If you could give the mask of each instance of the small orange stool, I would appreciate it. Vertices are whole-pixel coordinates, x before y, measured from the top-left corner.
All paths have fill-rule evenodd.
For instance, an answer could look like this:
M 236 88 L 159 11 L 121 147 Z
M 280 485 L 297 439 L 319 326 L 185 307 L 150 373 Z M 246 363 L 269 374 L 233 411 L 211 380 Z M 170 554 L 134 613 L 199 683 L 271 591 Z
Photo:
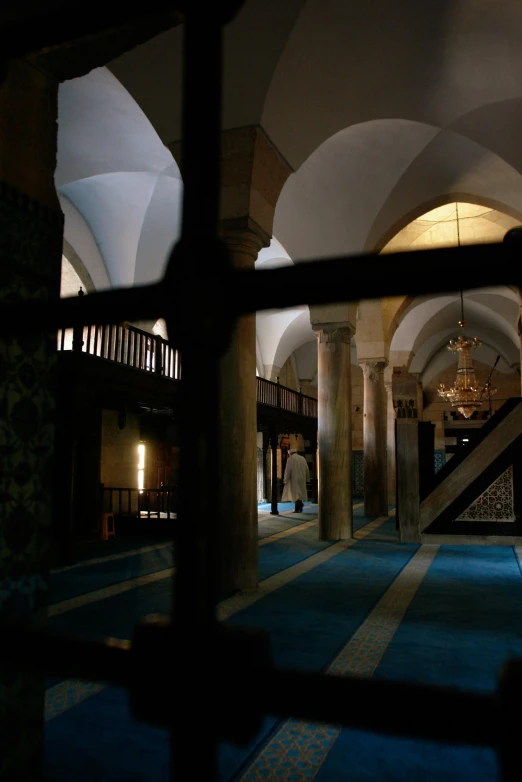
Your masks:
M 115 536 L 115 525 L 114 516 L 112 512 L 107 512 L 102 514 L 101 527 L 101 540 L 108 540 L 109 536 Z

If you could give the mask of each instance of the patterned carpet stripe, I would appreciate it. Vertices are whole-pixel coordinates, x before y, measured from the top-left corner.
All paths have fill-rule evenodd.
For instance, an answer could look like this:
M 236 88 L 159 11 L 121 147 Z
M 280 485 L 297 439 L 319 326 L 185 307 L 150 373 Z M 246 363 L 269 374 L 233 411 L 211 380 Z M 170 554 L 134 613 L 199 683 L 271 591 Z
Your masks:
M 257 592 L 252 594 L 234 596 L 220 604 L 217 611 L 218 619 L 228 618 L 243 608 L 248 606 L 324 562 L 352 545 L 357 541 L 372 535 L 388 518 L 382 517 L 369 523 L 354 534 L 354 540 L 344 541 L 324 550 L 302 562 L 262 581 Z M 45 705 L 45 719 L 49 720 L 73 707 L 87 698 L 100 692 L 106 685 L 84 682 L 74 679 L 67 679 L 47 689 Z M 115 585 L 88 593 L 53 605 L 48 608 L 48 616 L 55 616 L 80 607 L 172 576 L 176 568 L 171 568 L 126 581 Z M 317 523 L 317 519 L 260 540 L 260 545 L 296 533 Z
M 354 533 L 354 539 L 341 541 L 274 575 L 260 582 L 258 589 L 254 592 L 240 593 L 231 597 L 219 604 L 217 611 L 217 618 L 221 621 L 226 620 L 239 611 L 252 605 L 259 600 L 340 553 L 353 545 L 359 540 L 366 538 L 387 521 L 389 517 L 380 517 Z
M 419 549 L 383 596 L 376 606 L 329 667 L 327 672 L 344 676 L 372 676 L 393 637 L 438 551 L 438 546 L 426 545 Z M 315 724 L 294 720 L 287 720 L 241 777 L 241 782 L 265 782 L 271 778 L 287 782 L 310 782 L 316 775 L 328 753 L 340 733 L 340 728 Z
M 141 576 L 118 583 L 102 589 L 92 591 L 67 600 L 56 603 L 48 607 L 48 617 L 53 617 L 95 602 L 141 587 L 172 576 L 175 572 L 175 568 L 168 568 L 163 570 Z
M 51 573 L 62 573 L 77 568 L 96 565 L 137 555 L 140 555 L 167 548 L 172 547 L 173 543 L 171 541 L 164 543 L 151 545 L 115 554 L 93 558 L 76 563 L 72 565 L 66 566 L 59 568 L 51 569 Z
M 85 682 L 77 679 L 67 679 L 47 689 L 45 699 L 45 720 L 46 722 L 61 714 L 86 699 L 100 692 L 106 685 L 98 683 Z
M 287 537 L 311 527 L 317 524 L 317 517 L 315 519 L 279 532 L 261 539 L 259 541 L 258 545 L 262 546 L 279 539 Z

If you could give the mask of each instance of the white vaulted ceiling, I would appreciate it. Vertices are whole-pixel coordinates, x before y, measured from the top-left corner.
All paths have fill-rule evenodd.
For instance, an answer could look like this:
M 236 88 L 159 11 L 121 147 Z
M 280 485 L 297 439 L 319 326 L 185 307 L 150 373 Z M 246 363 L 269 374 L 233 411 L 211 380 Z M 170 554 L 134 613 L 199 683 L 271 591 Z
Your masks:
M 162 274 L 168 252 L 179 233 L 182 184 L 178 166 L 141 109 L 107 68 L 97 68 L 86 76 L 62 84 L 59 93 L 59 119 L 58 162 L 55 179 L 65 215 L 65 236 L 81 258 L 99 289 L 109 286 L 125 286 L 157 280 Z
M 256 267 L 261 269 L 323 256 L 380 250 L 403 228 L 434 207 L 459 200 L 494 210 L 487 219 L 498 223 L 498 238 L 522 217 L 522 149 L 518 140 L 522 117 L 522 5 L 516 0 L 413 0 L 356 2 L 352 0 L 248 0 L 225 31 L 223 129 L 260 124 L 293 169 L 276 205 L 273 243 L 261 253 Z M 182 180 L 167 145 L 180 138 L 182 26 L 161 34 L 107 65 L 60 86 L 57 184 L 65 216 L 65 237 L 84 263 L 96 287 L 139 284 L 161 278 L 170 249 L 179 236 Z M 258 356 L 263 364 L 281 366 L 291 353 L 314 341 L 305 307 L 285 313 L 265 313 L 257 318 Z M 409 344 L 426 371 L 437 351 L 437 337 L 449 330 L 455 303 L 451 296 L 446 303 L 412 302 L 404 312 L 410 333 L 401 322 L 394 337 L 396 345 Z M 486 335 L 508 362 L 513 359 L 517 336 L 514 331 L 518 301 L 504 291 L 469 293 L 469 321 Z
M 448 339 L 457 337 L 460 332 L 458 322 L 461 318 L 460 291 L 449 294 L 413 297 L 403 310 L 401 319 L 392 337 L 390 350 L 413 355 L 409 370 L 420 373 L 425 385 L 436 374 L 455 361 L 455 355 L 446 350 Z M 518 223 L 509 216 L 479 205 L 460 203 L 439 207 L 421 216 L 403 228 L 383 249 L 383 253 L 395 250 L 411 250 L 440 246 L 456 246 L 459 240 L 462 244 L 482 243 L 502 240 L 505 231 Z M 483 344 L 482 348 L 474 352 L 474 357 L 486 364 L 493 363 L 496 355 L 501 355 L 499 371 L 512 371 L 512 367 L 520 361 L 520 342 L 516 326 L 519 312 L 519 295 L 514 289 L 504 286 L 473 288 L 473 268 L 470 268 L 470 289 L 464 292 L 464 318 L 466 322 L 465 334 L 479 337 Z M 437 273 L 437 269 L 431 269 L 430 273 Z

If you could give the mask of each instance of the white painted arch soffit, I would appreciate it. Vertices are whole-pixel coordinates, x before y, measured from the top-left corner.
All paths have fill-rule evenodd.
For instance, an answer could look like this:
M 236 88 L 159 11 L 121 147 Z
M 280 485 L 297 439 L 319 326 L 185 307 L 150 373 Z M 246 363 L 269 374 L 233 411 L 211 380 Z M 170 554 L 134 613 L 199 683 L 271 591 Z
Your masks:
M 170 152 L 163 144 L 145 114 L 125 89 L 107 68 L 97 68 L 86 76 L 66 82 L 59 87 L 59 107 L 58 162 L 55 179 L 59 195 L 70 204 L 86 225 L 66 214 L 66 233 L 68 240 L 82 259 L 97 287 L 130 285 L 151 282 L 160 278 L 170 249 L 179 236 L 182 187 L 179 169 Z M 90 242 L 86 237 L 88 231 L 93 236 Z
M 390 351 L 413 352 L 415 355 L 409 371 L 422 372 L 427 364 L 445 340 L 458 336 L 460 329 L 458 322 L 461 316 L 460 299 L 459 295 L 449 296 L 442 295 L 429 299 L 415 300 L 414 305 L 404 317 L 392 338 Z M 518 311 L 518 307 L 512 299 L 498 295 L 484 294 L 485 303 L 480 301 L 480 292 L 474 292 L 474 298 L 464 298 L 466 327 L 464 333 L 474 336 L 486 335 L 486 340 L 495 346 L 510 365 L 519 359 L 519 340 L 512 317 Z

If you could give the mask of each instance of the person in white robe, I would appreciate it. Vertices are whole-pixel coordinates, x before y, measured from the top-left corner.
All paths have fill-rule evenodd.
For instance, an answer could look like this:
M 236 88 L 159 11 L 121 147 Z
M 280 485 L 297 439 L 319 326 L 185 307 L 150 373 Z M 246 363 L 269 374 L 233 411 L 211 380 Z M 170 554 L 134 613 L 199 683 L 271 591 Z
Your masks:
M 290 449 L 286 465 L 284 477 L 284 486 L 281 502 L 295 502 L 295 513 L 300 513 L 303 509 L 303 501 L 307 499 L 307 489 L 306 485 L 309 478 L 309 468 L 306 459 L 302 456 L 294 449 Z

